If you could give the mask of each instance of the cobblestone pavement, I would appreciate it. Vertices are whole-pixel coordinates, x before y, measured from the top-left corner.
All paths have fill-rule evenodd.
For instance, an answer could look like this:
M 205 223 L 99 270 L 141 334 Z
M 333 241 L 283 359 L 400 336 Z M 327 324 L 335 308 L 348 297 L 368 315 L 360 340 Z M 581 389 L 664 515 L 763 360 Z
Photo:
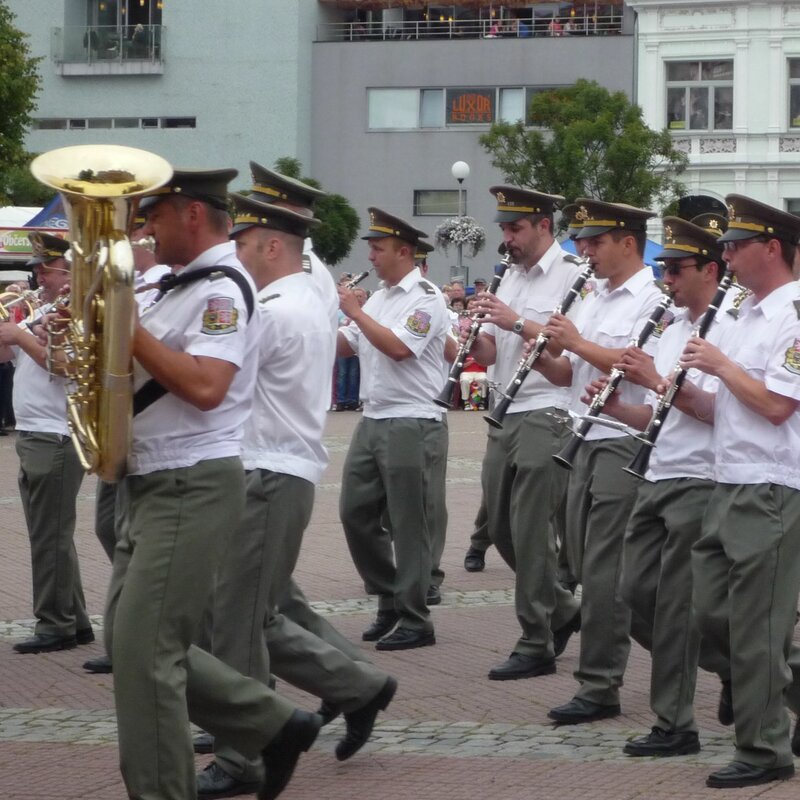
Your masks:
M 484 573 L 467 574 L 461 565 L 479 498 L 479 475 L 486 430 L 480 414 L 452 413 L 448 482 L 449 538 L 443 561 L 446 574 L 442 604 L 433 609 L 437 646 L 398 653 L 369 652 L 372 660 L 399 679 L 400 689 L 393 703 L 379 717 L 372 740 L 359 755 L 341 765 L 331 757 L 344 726 L 340 719 L 325 728 L 312 751 L 303 758 L 285 797 L 330 800 L 417 800 L 430 797 L 439 800 L 522 800 L 579 795 L 582 800 L 646 800 L 706 798 L 797 800 L 799 780 L 724 793 L 704 787 L 706 773 L 732 758 L 732 731 L 719 725 L 715 716 L 719 685 L 714 675 L 699 674 L 696 706 L 703 750 L 695 756 L 671 759 L 629 759 L 621 753 L 626 739 L 646 732 L 654 722 L 648 706 L 649 657 L 634 645 L 622 694 L 622 716 L 584 726 L 553 727 L 546 711 L 572 697 L 579 639 L 571 639 L 554 675 L 513 682 L 489 682 L 485 673 L 510 653 L 519 631 L 513 612 L 513 577 L 492 549 Z M 52 654 L 19 657 L 10 650 L 12 642 L 31 633 L 29 550 L 16 489 L 16 462 L 12 436 L 0 440 L 0 685 L 0 800 L 124 800 L 126 795 L 118 771 L 111 676 L 85 674 L 82 661 L 101 654 L 103 598 L 110 569 L 91 529 L 95 480 L 87 477 L 79 499 L 79 523 L 76 537 L 87 600 L 99 641 L 94 644 Z M 358 414 L 330 414 L 328 442 L 332 463 L 318 488 L 315 509 L 295 576 L 318 610 L 329 617 L 354 642 L 375 612 L 375 601 L 366 598 L 350 561 L 338 521 L 338 496 L 342 463 Z M 300 707 L 314 709 L 319 702 L 293 687 L 279 686 Z M 208 761 L 198 757 L 198 769 Z

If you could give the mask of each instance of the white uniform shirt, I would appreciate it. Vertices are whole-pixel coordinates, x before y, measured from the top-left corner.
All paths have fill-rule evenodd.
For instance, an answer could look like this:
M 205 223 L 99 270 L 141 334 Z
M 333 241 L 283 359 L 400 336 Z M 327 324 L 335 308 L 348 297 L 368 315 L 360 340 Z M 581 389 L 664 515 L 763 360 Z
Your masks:
M 257 351 L 260 322 L 257 313 L 248 321 L 247 307 L 238 285 L 228 277 L 215 279 L 205 278 L 170 291 L 144 314 L 140 323 L 154 336 L 172 349 L 195 356 L 212 357 L 232 363 L 238 368 L 226 397 L 218 407 L 204 412 L 168 392 L 134 418 L 132 448 L 129 460 L 129 474 L 144 474 L 158 470 L 191 466 L 203 460 L 240 455 L 243 425 L 250 411 L 257 366 Z M 255 286 L 236 257 L 234 243 L 224 243 L 212 247 L 182 269 L 181 273 L 205 266 L 228 265 L 237 269 L 249 280 L 255 297 Z M 134 359 L 134 391 L 138 389 L 152 377 Z
M 687 477 L 712 480 L 714 465 L 713 438 L 713 426 L 698 420 L 694 415 L 686 414 L 673 406 L 670 410 L 660 432 L 651 456 L 646 479 L 651 481 Z M 702 317 L 692 324 L 685 309 L 680 309 L 661 337 L 655 359 L 655 367 L 659 374 L 669 379 L 688 341 Z M 717 345 L 731 334 L 731 327 L 735 321 L 734 317 L 721 310 L 716 314 L 706 338 L 710 343 Z M 716 392 L 719 384 L 718 378 L 691 368 L 684 379 L 706 392 Z M 654 392 L 648 392 L 647 401 L 654 409 L 657 404 L 657 398 Z
M 610 291 L 606 282 L 598 283 L 595 290 L 584 299 L 576 320 L 576 325 L 581 336 L 605 348 L 620 349 L 627 347 L 634 335 L 638 334 L 657 305 L 664 295 L 654 283 L 653 274 L 649 267 L 643 267 L 620 286 Z M 588 406 L 579 399 L 585 394 L 585 387 L 604 373 L 571 352 L 567 354 L 572 366 L 572 376 L 570 414 L 583 416 L 588 410 Z M 646 389 L 623 380 L 617 389 L 620 399 L 627 404 L 639 405 L 645 403 Z M 594 423 L 585 438 L 591 440 L 625 436 L 625 433 Z M 653 335 L 644 349 L 652 353 L 656 346 L 657 335 Z M 609 418 L 601 414 L 600 419 Z M 580 425 L 577 419 L 573 425 Z
M 515 264 L 508 268 L 498 288 L 497 297 L 520 317 L 544 325 L 565 297 L 581 271 L 581 266 L 554 241 L 538 263 L 527 270 Z M 541 373 L 532 370 L 524 381 L 507 413 L 516 413 L 555 406 L 566 409 L 569 399 L 569 388 L 553 386 Z M 493 379 L 503 391 L 515 373 L 521 358 L 525 341 L 517 334 L 499 328 L 493 324 L 485 324 L 481 330 L 495 338 L 497 352 Z M 581 302 L 575 302 L 568 316 L 575 317 Z
M 317 484 L 328 462 L 327 451 L 321 443 L 330 397 L 321 378 L 331 374 L 335 355 L 335 335 L 329 326 L 324 306 L 311 276 L 304 272 L 283 277 L 269 284 L 260 291 L 257 311 L 262 323 L 258 356 L 258 369 L 252 413 L 245 426 L 241 458 L 246 469 L 264 469 L 296 476 Z
M 141 274 L 137 274 L 134 281 L 135 297 L 138 308 L 140 314 L 147 310 L 156 300 L 160 293 L 157 288 L 147 289 L 139 291 L 140 288 L 150 284 L 156 283 L 161 277 L 171 272 L 170 266 L 158 264 L 151 267 Z
M 716 397 L 714 421 L 715 481 L 728 484 L 758 484 L 773 483 L 800 490 L 800 414 L 794 412 L 785 423 L 776 426 L 741 403 L 724 385 L 720 384 Z M 724 353 L 754 378 L 765 383 L 767 390 L 800 401 L 800 323 L 798 308 L 800 304 L 800 287 L 793 281 L 773 291 L 757 305 L 752 297 L 744 301 L 738 321 L 721 345 Z
M 447 366 L 444 360 L 444 343 L 450 323 L 447 307 L 441 292 L 431 283 L 422 277 L 418 268 L 413 268 L 396 286 L 382 288 L 372 295 L 363 307 L 364 312 L 394 333 L 413 353 L 413 357 L 397 362 L 383 354 L 370 343 L 354 323 L 338 330 L 360 359 L 361 381 L 360 395 L 364 403 L 364 416 L 377 419 L 394 418 L 423 418 L 440 420 L 443 412 L 432 400 L 439 395 L 447 377 Z
M 51 375 L 23 350 L 18 347 L 12 347 L 15 354 L 15 367 L 12 398 L 17 430 L 29 432 L 52 433 L 69 436 L 70 432 L 67 424 L 65 382 L 63 378 Z M 27 323 L 23 322 L 19 326 L 28 335 L 32 335 Z M 40 318 L 42 313 L 41 309 L 34 314 L 34 319 Z
M 339 304 L 338 291 L 333 277 L 329 269 L 313 251 L 313 244 L 311 238 L 305 238 L 303 256 L 308 259 L 309 271 L 315 286 L 324 304 L 333 331 L 338 330 L 339 318 Z

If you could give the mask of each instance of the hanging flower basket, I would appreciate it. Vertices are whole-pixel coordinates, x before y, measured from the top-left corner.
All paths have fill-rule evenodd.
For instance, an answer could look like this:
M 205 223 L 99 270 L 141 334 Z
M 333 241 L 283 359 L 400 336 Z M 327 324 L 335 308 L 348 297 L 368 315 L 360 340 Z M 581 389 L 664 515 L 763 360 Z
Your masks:
M 467 216 L 449 218 L 436 227 L 434 235 L 436 246 L 447 254 L 451 245 L 467 247 L 469 257 L 475 257 L 484 247 L 486 240 L 485 230 L 477 223 L 475 219 Z

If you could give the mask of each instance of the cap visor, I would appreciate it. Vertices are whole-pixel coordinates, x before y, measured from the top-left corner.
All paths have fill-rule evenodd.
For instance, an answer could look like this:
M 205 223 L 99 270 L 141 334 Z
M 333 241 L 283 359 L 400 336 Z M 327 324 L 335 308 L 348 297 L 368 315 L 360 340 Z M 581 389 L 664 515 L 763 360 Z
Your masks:
M 585 226 L 580 229 L 575 236 L 575 239 L 584 239 L 600 235 L 616 229 L 614 226 L 602 226 L 598 227 L 592 226 Z M 625 230 L 627 229 L 619 228 L 619 230 Z
M 232 227 L 229 233 L 229 238 L 233 238 L 240 233 L 252 227 L 255 227 L 255 223 L 240 223 Z
M 499 223 L 506 223 L 513 222 L 522 218 L 530 215 L 531 212 L 505 211 L 497 211 L 494 218 L 494 222 Z
M 717 239 L 717 242 L 722 243 L 730 241 L 737 241 L 749 239 L 765 234 L 762 232 L 730 227 L 725 233 Z

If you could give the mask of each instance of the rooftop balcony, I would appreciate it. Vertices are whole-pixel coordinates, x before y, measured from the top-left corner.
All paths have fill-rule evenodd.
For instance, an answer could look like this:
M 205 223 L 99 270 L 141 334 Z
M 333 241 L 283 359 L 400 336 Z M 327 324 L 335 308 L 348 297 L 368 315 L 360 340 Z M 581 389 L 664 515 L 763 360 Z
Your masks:
M 162 25 L 137 26 L 72 26 L 51 29 L 51 54 L 58 74 L 64 76 L 163 74 L 163 49 L 165 29 Z

